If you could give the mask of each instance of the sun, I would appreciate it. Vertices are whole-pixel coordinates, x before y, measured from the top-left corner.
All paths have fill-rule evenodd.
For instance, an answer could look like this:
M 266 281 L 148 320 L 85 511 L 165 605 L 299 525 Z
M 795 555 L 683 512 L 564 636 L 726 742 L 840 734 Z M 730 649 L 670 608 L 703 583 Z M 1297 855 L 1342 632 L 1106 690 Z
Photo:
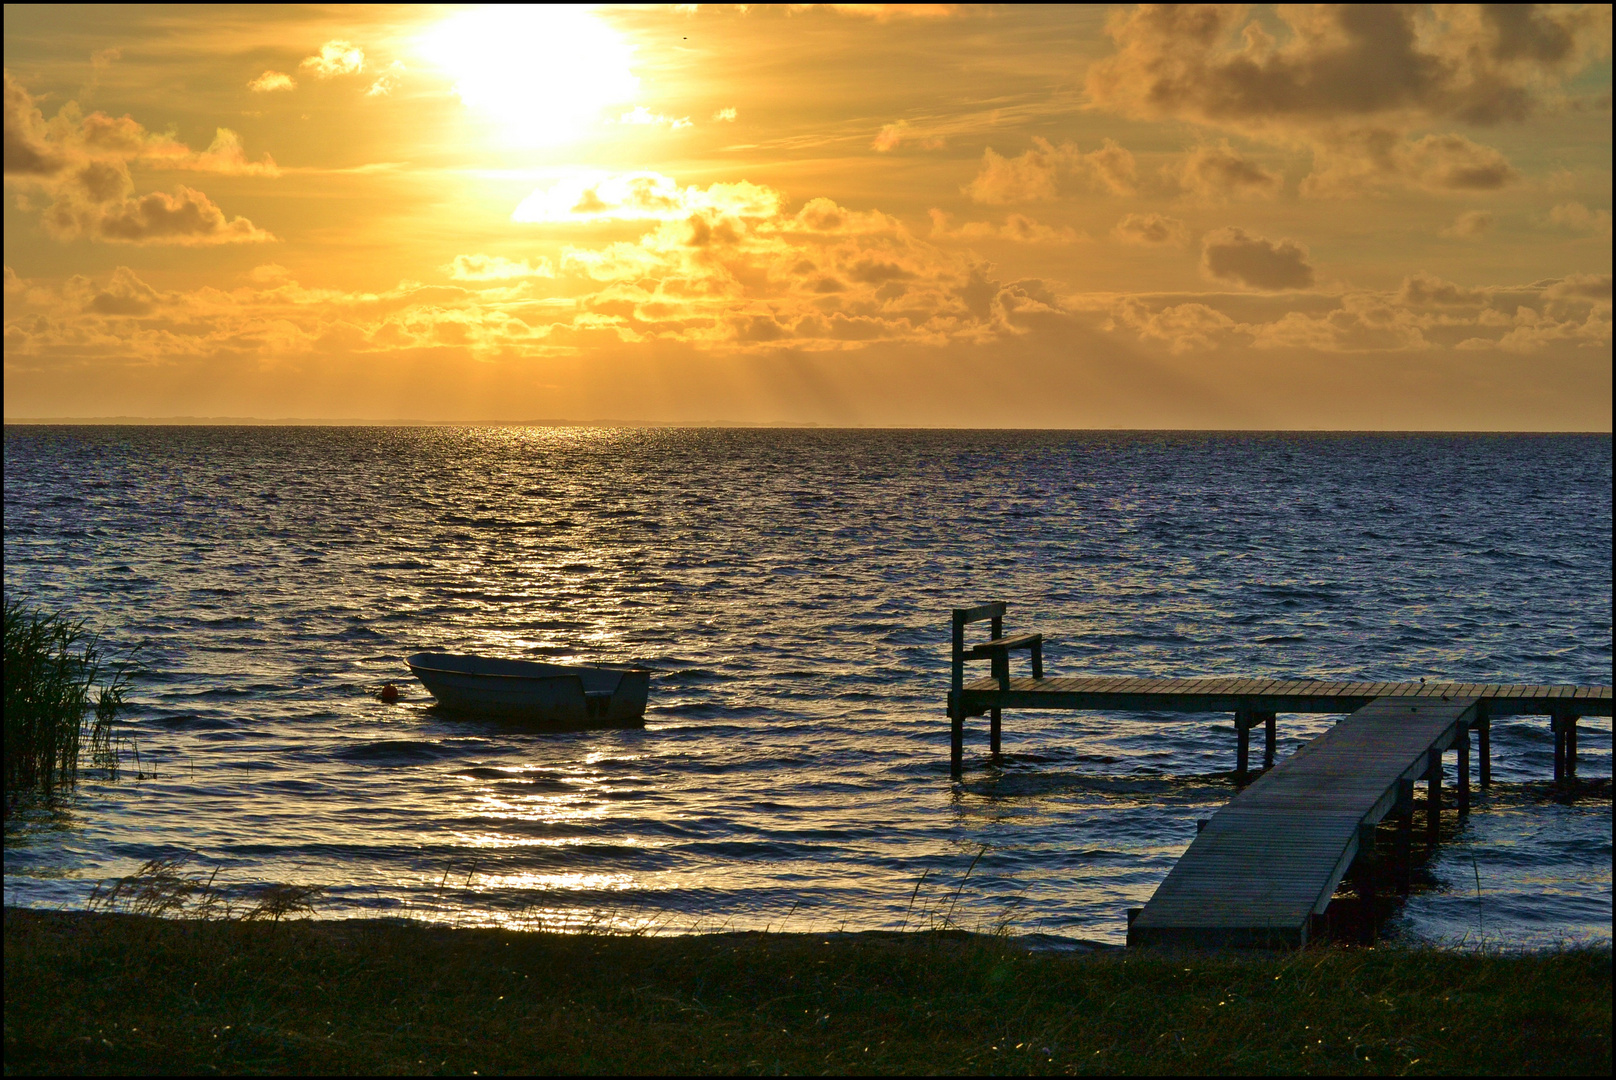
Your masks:
M 469 10 L 452 16 L 426 32 L 419 44 L 420 52 L 455 78 L 454 88 L 464 104 L 494 118 L 506 142 L 527 146 L 548 146 L 572 140 L 608 106 L 630 101 L 640 84 L 630 69 L 632 50 L 615 31 L 587 7 L 575 5 L 497 5 Z

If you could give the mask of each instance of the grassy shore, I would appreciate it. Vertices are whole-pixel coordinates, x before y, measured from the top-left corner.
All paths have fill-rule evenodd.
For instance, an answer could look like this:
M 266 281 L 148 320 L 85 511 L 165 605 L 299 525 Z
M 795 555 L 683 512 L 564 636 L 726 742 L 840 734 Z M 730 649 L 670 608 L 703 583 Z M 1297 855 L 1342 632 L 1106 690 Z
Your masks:
M 5 1072 L 616 1073 L 1036 1072 L 1609 1073 L 1612 1059 L 1611 951 L 1479 956 L 1425 950 L 1328 948 L 1282 956 L 1100 952 L 1084 955 L 1031 954 L 1002 939 L 931 934 L 881 935 L 744 934 L 656 938 L 439 929 L 391 922 L 169 920 L 131 916 L 5 909 Z

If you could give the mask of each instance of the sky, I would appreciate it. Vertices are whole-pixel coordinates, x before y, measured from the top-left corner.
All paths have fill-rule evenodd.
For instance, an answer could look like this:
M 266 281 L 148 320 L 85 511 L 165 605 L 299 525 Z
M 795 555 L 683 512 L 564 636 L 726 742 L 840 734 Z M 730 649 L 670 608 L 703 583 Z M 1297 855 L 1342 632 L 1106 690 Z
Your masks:
M 1611 16 L 1609 6 L 1016 7 L 855 5 L 595 7 L 8 6 L 4 7 L 5 418 L 182 417 L 975 427 L 1611 431 Z

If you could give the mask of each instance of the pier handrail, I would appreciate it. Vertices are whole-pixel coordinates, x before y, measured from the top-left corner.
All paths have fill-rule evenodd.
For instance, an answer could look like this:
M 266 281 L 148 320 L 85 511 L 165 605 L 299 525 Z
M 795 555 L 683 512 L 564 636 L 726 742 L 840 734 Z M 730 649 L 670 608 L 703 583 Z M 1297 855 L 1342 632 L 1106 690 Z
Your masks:
M 1042 636 L 1040 632 L 1004 637 L 1003 620 L 1007 607 L 1006 602 L 999 601 L 968 608 L 952 609 L 952 690 L 961 691 L 964 685 L 964 665 L 966 660 L 988 658 L 992 663 L 992 677 L 998 680 L 1002 689 L 1009 689 L 1009 653 L 1014 650 L 1029 649 L 1034 678 L 1042 678 Z M 990 619 L 990 639 L 967 648 L 965 644 L 965 628 L 968 624 Z

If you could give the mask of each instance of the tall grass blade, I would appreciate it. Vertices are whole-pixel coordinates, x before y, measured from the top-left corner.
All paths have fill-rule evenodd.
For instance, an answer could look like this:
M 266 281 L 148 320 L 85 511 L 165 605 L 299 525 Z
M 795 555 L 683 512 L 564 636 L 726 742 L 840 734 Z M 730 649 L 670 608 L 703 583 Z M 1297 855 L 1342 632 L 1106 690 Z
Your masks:
M 970 864 L 951 900 L 948 912 L 943 921 L 943 929 L 949 928 L 953 923 L 953 913 L 960 895 L 972 872 L 977 864 L 988 849 L 988 844 L 982 844 L 978 852 Z

